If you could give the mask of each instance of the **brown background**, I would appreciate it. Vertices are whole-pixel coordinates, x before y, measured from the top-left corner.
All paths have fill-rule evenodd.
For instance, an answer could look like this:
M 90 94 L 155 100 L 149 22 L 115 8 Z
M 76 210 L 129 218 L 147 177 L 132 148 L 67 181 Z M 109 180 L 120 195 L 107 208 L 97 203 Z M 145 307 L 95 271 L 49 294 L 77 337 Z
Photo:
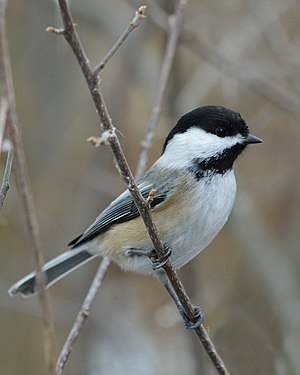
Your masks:
M 209 248 L 181 271 L 180 275 L 195 303 L 201 306 L 206 314 L 205 324 L 232 374 L 298 374 L 300 369 L 299 249 L 300 196 L 299 191 L 300 137 L 299 114 L 300 83 L 299 76 L 300 46 L 299 1 L 213 0 L 201 1 L 191 0 L 185 12 L 184 28 L 193 32 L 204 45 L 198 52 L 181 43 L 178 49 L 160 124 L 150 158 L 151 163 L 158 157 L 165 136 L 180 115 L 200 105 L 221 104 L 239 111 L 247 121 L 253 133 L 263 138 L 264 144 L 252 146 L 237 162 L 238 195 L 233 212 L 226 227 Z M 11 1 L 8 13 L 7 23 L 18 110 L 46 259 L 50 259 L 64 249 L 124 187 L 113 165 L 111 154 L 107 148 L 95 149 L 85 142 L 86 137 L 99 134 L 98 120 L 84 81 L 73 55 L 62 38 L 47 34 L 44 30 L 49 25 L 60 26 L 60 18 L 53 1 Z M 175 309 L 161 286 L 155 280 L 121 272 L 112 265 L 95 302 L 91 316 L 72 353 L 64 374 L 158 374 L 215 374 L 193 334 L 185 331 Z M 31 262 L 20 201 L 13 180 L 0 220 L 0 374 L 44 374 L 41 325 L 37 299 L 9 298 L 6 292 L 11 283 L 31 270 Z M 131 166 L 135 169 L 141 141 L 147 128 L 167 36 L 149 17 L 130 37 L 107 66 L 102 76 L 102 88 L 113 121 L 123 135 L 121 141 Z M 107 1 L 71 1 L 81 38 L 93 63 L 99 62 L 133 17 L 133 10 L 127 2 L 119 0 Z M 59 349 L 62 345 L 85 295 L 97 265 L 96 260 L 60 282 L 50 291 Z M 157 14 L 157 5 L 168 12 L 172 11 L 172 1 L 148 1 L 148 14 Z

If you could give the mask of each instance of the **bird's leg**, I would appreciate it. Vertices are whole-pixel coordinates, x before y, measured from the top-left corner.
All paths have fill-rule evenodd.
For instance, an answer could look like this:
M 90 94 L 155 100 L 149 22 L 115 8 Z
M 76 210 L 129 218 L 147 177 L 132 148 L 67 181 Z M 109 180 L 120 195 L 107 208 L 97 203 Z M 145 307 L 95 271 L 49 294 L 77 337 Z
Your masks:
M 192 322 L 187 316 L 185 310 L 180 301 L 178 297 L 166 275 L 164 271 L 159 271 L 157 274 L 158 277 L 171 297 L 175 303 L 184 321 L 184 324 L 185 328 L 190 330 L 199 327 L 202 323 L 204 319 L 204 314 L 202 310 L 197 306 L 193 305 L 194 311 L 194 317 Z
M 134 256 L 141 257 L 146 257 L 150 258 L 151 256 L 151 251 L 140 248 L 129 248 L 124 251 L 124 255 L 130 257 L 136 257 Z
M 198 307 L 193 305 L 194 311 L 194 318 L 192 322 L 187 316 L 184 308 L 181 303 L 168 278 L 165 272 L 162 268 L 168 260 L 173 250 L 168 246 L 164 244 L 164 254 L 158 258 L 155 249 L 149 250 L 138 248 L 130 248 L 126 250 L 124 254 L 129 257 L 138 256 L 145 256 L 149 258 L 152 262 L 152 267 L 160 281 L 164 286 L 167 291 L 175 303 L 184 321 L 185 328 L 190 329 L 194 329 L 201 325 L 204 318 L 204 314 L 202 310 Z
M 165 245 L 164 246 L 164 253 L 163 255 L 158 257 L 155 250 L 156 249 L 148 250 L 137 248 L 132 248 L 128 249 L 125 251 L 125 255 L 130 257 L 135 256 L 145 256 L 149 258 L 152 262 L 152 267 L 154 271 L 155 271 L 163 267 L 167 262 L 172 252 L 172 250 L 169 246 Z

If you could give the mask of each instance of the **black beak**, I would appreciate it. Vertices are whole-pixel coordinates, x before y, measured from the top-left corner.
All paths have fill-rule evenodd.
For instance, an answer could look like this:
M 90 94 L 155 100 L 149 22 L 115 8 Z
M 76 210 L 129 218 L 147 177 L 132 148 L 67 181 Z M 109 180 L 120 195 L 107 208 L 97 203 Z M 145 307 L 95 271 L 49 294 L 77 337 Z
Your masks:
M 258 138 L 258 137 L 251 134 L 248 134 L 248 135 L 245 141 L 247 141 L 244 143 L 248 144 L 252 144 L 259 143 L 263 142 L 262 139 Z

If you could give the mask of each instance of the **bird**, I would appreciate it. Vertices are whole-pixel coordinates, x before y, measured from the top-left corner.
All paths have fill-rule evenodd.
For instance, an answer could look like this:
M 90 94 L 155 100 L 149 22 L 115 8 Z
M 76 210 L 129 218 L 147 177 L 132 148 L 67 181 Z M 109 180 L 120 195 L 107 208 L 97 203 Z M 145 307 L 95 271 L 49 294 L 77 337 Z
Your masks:
M 233 165 L 238 156 L 251 144 L 262 143 L 261 139 L 251 134 L 247 125 L 239 113 L 223 106 L 207 105 L 195 109 L 183 115 L 177 122 L 164 141 L 161 155 L 136 183 L 145 200 L 151 195 L 149 207 L 160 237 L 165 247 L 164 257 L 157 259 L 143 221 L 128 189 L 115 199 L 94 221 L 84 232 L 69 243 L 70 249 L 43 265 L 47 288 L 74 270 L 98 256 L 107 256 L 123 270 L 155 275 L 161 281 L 173 298 L 177 306 L 182 307 L 174 294 L 163 270 L 164 263 L 169 260 L 176 270 L 181 268 L 209 245 L 226 223 L 233 206 L 236 194 L 236 182 Z M 13 285 L 8 291 L 11 296 L 18 294 L 27 297 L 35 294 L 37 290 L 36 273 L 32 272 Z M 195 307 L 195 312 L 200 322 L 204 315 L 199 308 Z M 192 323 L 186 322 L 186 326 L 194 328 Z

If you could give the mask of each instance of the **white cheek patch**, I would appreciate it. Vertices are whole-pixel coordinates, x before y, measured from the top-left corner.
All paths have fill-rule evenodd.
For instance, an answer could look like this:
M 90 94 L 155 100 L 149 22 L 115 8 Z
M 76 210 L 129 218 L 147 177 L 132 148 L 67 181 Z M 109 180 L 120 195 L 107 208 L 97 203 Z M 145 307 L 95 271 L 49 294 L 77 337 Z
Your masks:
M 193 127 L 183 133 L 178 133 L 171 139 L 166 148 L 164 153 L 158 161 L 160 164 L 171 167 L 186 167 L 193 159 L 197 158 L 204 159 L 213 157 L 236 145 L 245 141 L 243 137 L 239 134 L 234 136 L 221 138 L 200 128 Z

